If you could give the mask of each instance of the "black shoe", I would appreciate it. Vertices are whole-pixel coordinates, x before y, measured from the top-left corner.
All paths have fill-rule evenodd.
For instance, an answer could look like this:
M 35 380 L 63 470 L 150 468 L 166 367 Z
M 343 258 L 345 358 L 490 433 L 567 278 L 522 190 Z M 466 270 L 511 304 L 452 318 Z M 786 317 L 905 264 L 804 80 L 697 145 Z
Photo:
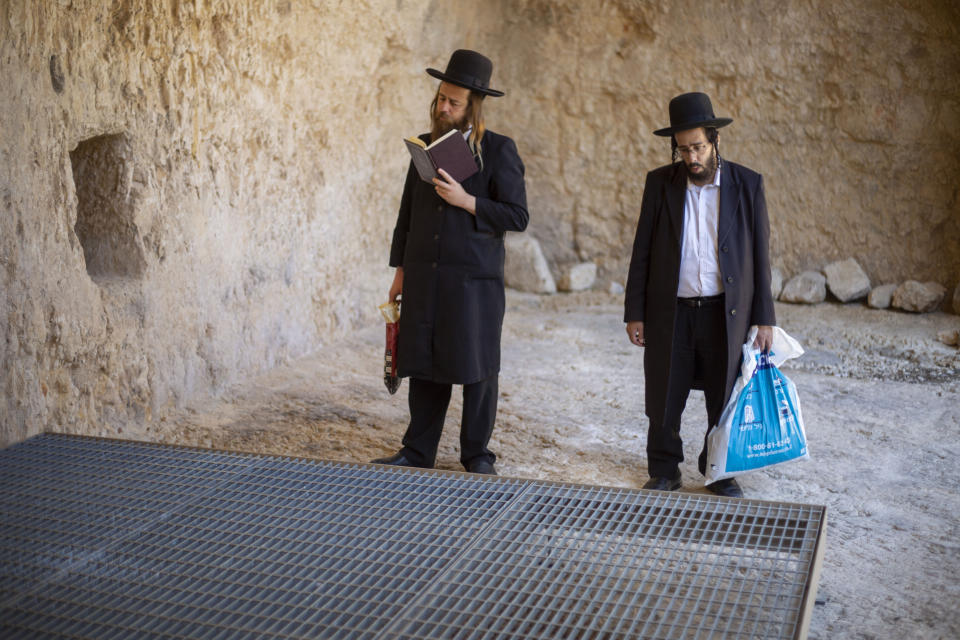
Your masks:
M 375 464 L 379 464 L 395 466 L 402 466 L 420 468 L 431 468 L 426 465 L 416 464 L 410 460 L 400 451 L 392 456 L 373 460 L 371 462 Z
M 643 485 L 643 489 L 662 491 L 674 491 L 680 489 L 682 485 L 681 474 L 678 472 L 675 476 L 671 478 L 659 476 L 653 476 Z
M 490 475 L 497 475 L 494 464 L 485 458 L 472 460 L 465 464 L 466 470 L 471 473 Z
M 743 492 L 741 488 L 734 478 L 728 478 L 706 485 L 705 488 L 712 493 L 720 496 L 738 498 L 743 498 Z

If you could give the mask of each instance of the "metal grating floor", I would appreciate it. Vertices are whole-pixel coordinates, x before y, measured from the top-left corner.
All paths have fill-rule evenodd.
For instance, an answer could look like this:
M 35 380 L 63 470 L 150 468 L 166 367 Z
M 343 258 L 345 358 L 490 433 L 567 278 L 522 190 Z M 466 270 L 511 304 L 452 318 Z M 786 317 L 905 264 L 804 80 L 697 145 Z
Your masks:
M 45 434 L 0 451 L 0 636 L 7 638 L 259 638 L 474 639 L 803 638 L 816 587 L 826 519 L 824 507 L 577 485 L 446 472 L 241 454 L 143 443 Z

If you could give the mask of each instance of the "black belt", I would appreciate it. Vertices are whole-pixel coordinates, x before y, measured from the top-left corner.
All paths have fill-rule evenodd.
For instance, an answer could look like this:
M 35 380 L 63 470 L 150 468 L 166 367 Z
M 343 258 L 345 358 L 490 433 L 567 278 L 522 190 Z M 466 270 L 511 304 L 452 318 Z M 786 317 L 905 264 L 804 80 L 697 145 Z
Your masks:
M 704 306 L 709 306 L 722 303 L 724 299 L 724 294 L 719 294 L 714 296 L 700 297 L 678 297 L 677 300 L 678 304 L 690 307 L 697 308 Z

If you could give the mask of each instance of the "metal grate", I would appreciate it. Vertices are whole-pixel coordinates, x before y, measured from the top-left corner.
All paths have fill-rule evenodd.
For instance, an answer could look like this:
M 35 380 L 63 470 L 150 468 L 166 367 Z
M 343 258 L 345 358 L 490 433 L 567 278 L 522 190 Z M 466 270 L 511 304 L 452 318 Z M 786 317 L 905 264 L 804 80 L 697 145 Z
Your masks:
M 824 507 L 563 484 L 445 472 L 239 454 L 151 444 L 47 434 L 0 451 L 0 636 L 14 637 L 128 638 L 134 636 L 177 638 L 626 638 L 796 638 L 804 635 L 817 578 L 826 517 Z

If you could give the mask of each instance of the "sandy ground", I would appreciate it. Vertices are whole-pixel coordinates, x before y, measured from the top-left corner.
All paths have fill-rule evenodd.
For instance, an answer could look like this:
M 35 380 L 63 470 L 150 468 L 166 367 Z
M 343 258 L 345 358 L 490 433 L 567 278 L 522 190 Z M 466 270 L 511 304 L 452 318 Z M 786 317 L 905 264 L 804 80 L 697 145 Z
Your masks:
M 808 350 L 783 368 L 798 387 L 812 459 L 742 476 L 740 482 L 749 498 L 826 505 L 828 517 L 827 546 L 810 633 L 811 638 L 960 638 L 960 350 L 937 342 L 937 332 L 960 327 L 960 317 L 941 313 L 918 315 L 868 309 L 860 304 L 822 304 L 813 306 L 777 305 L 779 324 Z M 508 310 L 504 328 L 500 410 L 492 444 L 500 475 L 639 488 L 646 479 L 644 398 L 641 351 L 625 339 L 619 298 L 596 292 L 545 297 L 508 292 Z M 374 324 L 345 341 L 239 385 L 217 398 L 198 401 L 193 407 L 132 437 L 219 448 L 363 462 L 396 451 L 407 420 L 406 382 L 394 397 L 387 393 L 381 381 L 383 324 Z M 704 492 L 695 461 L 705 421 L 702 394 L 693 392 L 681 428 L 685 440 L 684 491 Z M 439 468 L 459 470 L 457 443 L 460 405 L 455 391 L 438 460 Z

